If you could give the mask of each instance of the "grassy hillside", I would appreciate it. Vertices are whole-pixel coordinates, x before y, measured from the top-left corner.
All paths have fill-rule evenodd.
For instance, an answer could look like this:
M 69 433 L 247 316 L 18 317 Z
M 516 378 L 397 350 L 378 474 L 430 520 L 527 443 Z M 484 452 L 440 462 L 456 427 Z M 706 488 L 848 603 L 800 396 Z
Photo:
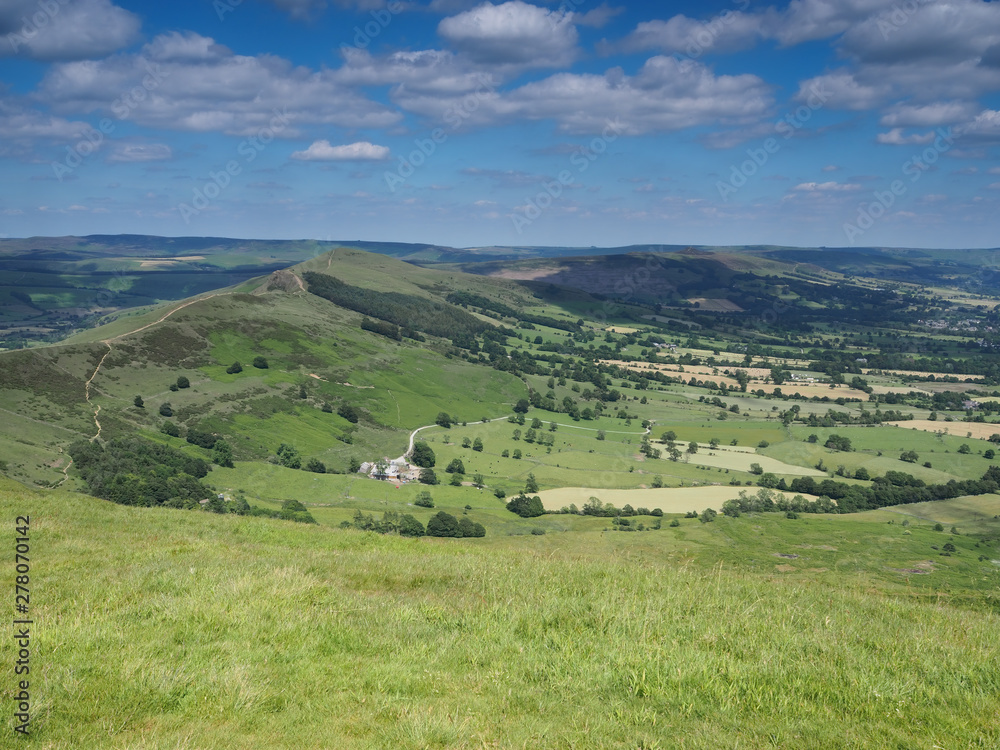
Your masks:
M 776 747 L 870 748 L 995 747 L 1000 740 L 995 719 L 1000 704 L 996 613 L 873 586 L 858 569 L 845 567 L 832 585 L 787 575 L 779 558 L 757 572 L 738 562 L 711 567 L 696 559 L 682 565 L 611 548 L 564 547 L 561 535 L 519 537 L 519 544 L 498 544 L 496 540 L 404 540 L 351 531 L 210 514 L 122 507 L 65 492 L 34 493 L 5 482 L 0 489 L 4 518 L 30 512 L 32 548 L 32 736 L 27 745 L 42 747 L 355 748 L 576 747 L 765 748 Z M 767 557 L 771 526 L 734 519 Z M 0 651 L 5 664 L 12 659 L 12 639 L 4 639 Z M 667 536 L 615 534 L 650 542 Z

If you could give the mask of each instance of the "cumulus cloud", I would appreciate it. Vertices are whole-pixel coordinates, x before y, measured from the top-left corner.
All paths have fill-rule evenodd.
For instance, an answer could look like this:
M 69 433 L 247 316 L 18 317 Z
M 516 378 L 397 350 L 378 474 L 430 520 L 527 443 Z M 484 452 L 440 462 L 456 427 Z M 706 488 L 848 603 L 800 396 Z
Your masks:
M 69 3 L 54 1 L 44 7 L 36 0 L 5 0 L 0 6 L 0 37 L 4 37 L 0 49 L 0 57 L 13 56 L 45 61 L 79 60 L 104 56 L 123 48 L 135 41 L 138 36 L 141 24 L 138 16 L 105 0 L 75 0 Z
M 937 135 L 933 132 L 922 134 L 903 135 L 903 128 L 894 128 L 886 133 L 878 133 L 876 139 L 877 143 L 887 145 L 925 145 L 933 141 Z
M 793 188 L 794 191 L 811 193 L 816 192 L 822 193 L 839 192 L 849 192 L 861 190 L 862 186 L 856 183 L 840 183 L 833 181 L 828 181 L 823 183 L 811 182 L 801 183 Z
M 33 141 L 41 139 L 69 141 L 78 139 L 94 129 L 87 122 L 73 121 L 43 113 L 35 109 L 27 107 L 10 100 L 5 101 L 0 98 L 0 138 L 7 141 Z
M 173 156 L 171 148 L 165 144 L 132 144 L 122 143 L 115 146 L 106 160 L 110 163 L 134 163 L 169 160 Z
M 664 52 L 682 54 L 695 58 L 707 52 L 732 52 L 749 47 L 761 40 L 764 34 L 763 16 L 738 12 L 729 12 L 704 22 L 679 14 L 667 20 L 656 20 L 639 23 L 634 31 L 617 47 L 629 52 L 654 49 Z M 607 49 L 615 49 L 614 44 Z
M 174 32 L 156 37 L 137 54 L 117 55 L 101 61 L 81 61 L 53 65 L 39 86 L 36 97 L 56 112 L 108 113 L 120 117 L 124 110 L 130 120 L 144 126 L 198 132 L 221 132 L 234 135 L 252 135 L 267 127 L 282 137 L 297 137 L 302 125 L 333 125 L 351 128 L 385 127 L 399 122 L 400 114 L 368 99 L 337 79 L 335 72 L 327 69 L 315 71 L 272 55 L 241 56 L 199 34 Z M 124 107 L 125 98 L 144 82 L 149 84 L 134 106 Z
M 976 115 L 978 108 L 971 102 L 938 102 L 922 105 L 899 104 L 892 107 L 880 120 L 880 124 L 887 127 L 932 127 L 970 119 Z
M 554 120 L 561 132 L 584 135 L 605 134 L 611 142 L 619 135 L 637 135 L 654 132 L 670 132 L 708 123 L 736 124 L 753 122 L 768 112 L 773 102 L 770 87 L 755 75 L 717 76 L 700 64 L 683 65 L 673 58 L 658 56 L 647 61 L 635 76 L 628 76 L 619 68 L 613 68 L 603 75 L 559 73 L 504 93 L 484 95 L 470 115 L 477 123 L 516 120 Z M 424 115 L 440 114 L 458 105 L 458 101 L 425 98 L 419 101 Z
M 318 140 L 311 144 L 306 150 L 293 152 L 291 158 L 303 161 L 377 161 L 387 159 L 390 154 L 390 149 L 384 146 L 376 145 L 366 141 L 343 145 L 333 146 L 326 140 Z
M 488 2 L 473 9 L 445 19 L 439 24 L 438 33 L 458 51 L 477 63 L 495 65 L 511 65 L 531 67 L 555 67 L 568 64 L 576 57 L 578 37 L 571 13 L 546 9 L 516 0 L 497 5 Z

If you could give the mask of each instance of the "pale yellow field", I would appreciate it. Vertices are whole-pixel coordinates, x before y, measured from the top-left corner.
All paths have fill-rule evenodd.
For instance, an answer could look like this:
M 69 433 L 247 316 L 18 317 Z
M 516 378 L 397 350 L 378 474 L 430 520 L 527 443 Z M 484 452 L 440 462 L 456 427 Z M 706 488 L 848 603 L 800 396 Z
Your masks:
M 825 472 L 810 468 L 789 464 L 767 456 L 758 455 L 752 450 L 729 450 L 721 447 L 713 450 L 706 444 L 701 447 L 698 453 L 689 457 L 685 454 L 689 464 L 749 472 L 752 463 L 758 463 L 765 472 L 798 476 L 825 476 Z M 644 470 L 650 471 L 649 465 Z
M 909 384 L 901 384 L 896 386 L 885 386 L 875 385 L 871 386 L 873 393 L 881 395 L 889 393 L 908 393 L 912 391 L 930 396 L 931 392 L 921 387 Z
M 973 439 L 987 440 L 991 435 L 1000 433 L 1000 424 L 965 422 L 952 422 L 921 420 L 910 420 L 890 423 L 905 429 L 915 429 L 932 433 L 943 432 L 949 435 L 961 437 L 969 437 L 970 431 Z
M 645 507 L 652 510 L 658 508 L 665 513 L 683 513 L 694 510 L 700 511 L 709 508 L 719 511 L 726 500 L 737 498 L 741 489 L 747 489 L 751 494 L 757 491 L 754 487 L 746 488 L 726 486 L 717 486 L 650 489 L 613 489 L 559 488 L 538 493 L 546 510 L 557 510 L 575 503 L 579 509 L 593 496 L 605 503 L 609 502 L 619 508 L 629 503 L 633 508 Z M 795 493 L 782 493 L 789 497 L 793 497 Z
M 620 326 L 610 326 L 605 329 L 606 331 L 616 333 L 622 334 L 626 334 L 637 333 L 639 329 Z

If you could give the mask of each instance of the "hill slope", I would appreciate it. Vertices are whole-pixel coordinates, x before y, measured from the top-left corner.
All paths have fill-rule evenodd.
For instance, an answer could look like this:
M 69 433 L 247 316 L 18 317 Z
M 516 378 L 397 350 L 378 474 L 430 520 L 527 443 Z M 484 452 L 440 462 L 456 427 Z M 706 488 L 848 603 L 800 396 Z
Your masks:
M 1000 704 L 996 615 L 877 591 L 848 573 L 835 586 L 788 581 L 772 575 L 628 559 L 623 553 L 603 560 L 562 550 L 538 536 L 513 549 L 473 540 L 410 540 L 264 520 L 123 507 L 64 492 L 30 493 L 0 479 L 0 508 L 6 518 L 29 513 L 32 559 L 31 740 L 54 750 L 79 747 L 322 748 L 610 747 L 771 748 L 995 747 L 1000 740 L 995 720 Z M 0 652 L 10 664 L 13 640 L 5 638 Z

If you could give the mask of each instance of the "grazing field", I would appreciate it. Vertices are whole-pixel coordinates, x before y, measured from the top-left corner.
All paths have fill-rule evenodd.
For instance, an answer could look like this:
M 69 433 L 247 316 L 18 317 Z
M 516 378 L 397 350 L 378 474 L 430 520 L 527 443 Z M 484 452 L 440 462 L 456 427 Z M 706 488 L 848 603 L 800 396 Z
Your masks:
M 807 566 L 841 553 L 777 542 L 761 550 L 768 572 L 631 560 L 620 551 L 600 559 L 560 547 L 565 535 L 529 536 L 507 550 L 492 540 L 414 540 L 250 518 L 122 507 L 67 493 L 34 494 L 7 483 L 0 490 L 4 517 L 31 511 L 33 544 L 38 550 L 32 664 L 43 676 L 34 684 L 32 742 L 44 747 L 353 748 L 591 747 L 772 748 L 995 747 L 999 741 L 1000 679 L 997 615 L 980 608 L 881 592 L 845 568 L 832 585 L 811 583 L 799 560 L 814 558 Z M 751 518 L 698 525 L 691 532 L 754 532 Z M 600 535 L 610 541 L 669 539 L 666 532 Z M 10 639 L 0 647 L 10 659 Z

